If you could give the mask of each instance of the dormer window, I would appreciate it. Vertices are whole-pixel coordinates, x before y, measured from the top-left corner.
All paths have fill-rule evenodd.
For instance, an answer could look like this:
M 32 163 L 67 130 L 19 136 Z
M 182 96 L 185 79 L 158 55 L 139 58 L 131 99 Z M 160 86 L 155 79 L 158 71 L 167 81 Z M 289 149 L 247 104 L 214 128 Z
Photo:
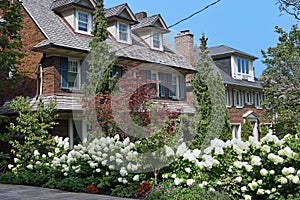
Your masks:
M 239 73 L 249 75 L 249 60 L 240 58 L 237 58 L 238 72 Z
M 129 33 L 130 29 L 130 28 L 128 24 L 122 23 L 119 22 L 118 25 L 118 40 L 120 41 L 127 42 L 128 44 L 129 40 L 130 32 Z
M 77 32 L 83 33 L 87 34 L 86 33 L 90 34 L 91 33 L 92 25 L 92 17 L 90 13 L 88 13 L 81 11 L 77 11 L 76 20 L 76 24 L 77 24 L 76 28 Z
M 161 50 L 162 48 L 162 41 L 161 43 L 162 39 L 162 35 L 161 34 L 156 32 L 152 32 L 152 47 L 153 49 L 157 49 Z

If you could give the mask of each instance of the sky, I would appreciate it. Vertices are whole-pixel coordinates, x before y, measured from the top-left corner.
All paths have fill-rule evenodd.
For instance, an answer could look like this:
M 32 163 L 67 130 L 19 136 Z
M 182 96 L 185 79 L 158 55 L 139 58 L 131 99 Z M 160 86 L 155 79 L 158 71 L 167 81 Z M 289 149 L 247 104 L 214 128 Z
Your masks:
M 172 32 L 165 38 L 173 43 L 173 36 L 184 30 L 190 30 L 190 33 L 194 34 L 195 43 L 199 45 L 199 39 L 204 32 L 208 40 L 208 47 L 222 45 L 226 45 L 258 57 L 254 64 L 256 77 L 260 76 L 266 67 L 261 61 L 263 60 L 261 50 L 267 51 L 268 47 L 275 47 L 277 43 L 279 35 L 274 32 L 276 25 L 288 32 L 291 28 L 293 24 L 300 24 L 293 17 L 285 13 L 281 15 L 275 0 L 222 0 L 206 10 L 175 26 L 170 29 Z M 105 9 L 111 7 L 124 3 L 128 4 L 133 13 L 144 11 L 150 16 L 160 14 L 164 20 L 167 26 L 171 26 L 182 19 L 187 17 L 215 1 L 216 0 L 104 0 Z

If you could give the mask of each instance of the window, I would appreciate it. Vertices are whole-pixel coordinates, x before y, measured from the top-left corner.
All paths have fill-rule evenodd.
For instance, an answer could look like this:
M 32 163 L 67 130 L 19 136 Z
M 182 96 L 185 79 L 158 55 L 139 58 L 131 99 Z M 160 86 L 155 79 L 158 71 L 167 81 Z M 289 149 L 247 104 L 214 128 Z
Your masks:
M 80 89 L 81 79 L 81 71 L 80 62 L 74 59 L 69 59 L 65 57 L 61 57 L 60 59 L 61 77 L 61 87 L 64 89 Z
M 259 91 L 257 94 L 256 92 L 256 98 L 255 105 L 257 108 L 261 108 L 262 95 Z
M 249 105 L 250 103 L 251 105 L 251 96 L 250 92 L 246 92 L 245 95 L 245 103 Z
M 118 38 L 121 42 L 122 41 L 128 42 L 129 40 L 129 25 L 122 23 L 118 23 Z
M 239 90 L 236 90 L 235 95 L 236 106 L 241 106 L 241 94 Z
M 230 89 L 226 89 L 225 91 L 226 105 L 229 107 L 233 106 L 232 105 L 232 90 Z
M 231 126 L 232 134 L 232 138 L 239 139 L 240 139 L 240 124 L 232 124 Z
M 249 75 L 249 60 L 244 59 L 240 58 L 237 58 L 238 73 Z
M 153 82 L 154 86 L 153 88 L 156 92 L 156 94 L 154 95 L 159 96 L 159 87 L 160 89 L 159 84 L 158 79 L 159 81 L 158 73 L 156 72 L 151 72 L 151 81 Z
M 69 60 L 68 63 L 68 87 L 71 88 L 75 88 L 79 89 L 79 68 L 80 66 L 78 61 L 73 60 Z
M 171 87 L 173 94 L 173 98 L 178 98 L 179 97 L 178 86 L 178 76 L 174 75 L 172 75 L 172 89 Z
M 77 11 L 77 31 L 83 33 L 90 33 L 92 28 L 92 19 L 91 14 L 86 13 L 81 11 Z
M 161 34 L 157 33 L 158 32 L 153 32 L 152 35 L 152 47 L 156 49 L 161 49 Z

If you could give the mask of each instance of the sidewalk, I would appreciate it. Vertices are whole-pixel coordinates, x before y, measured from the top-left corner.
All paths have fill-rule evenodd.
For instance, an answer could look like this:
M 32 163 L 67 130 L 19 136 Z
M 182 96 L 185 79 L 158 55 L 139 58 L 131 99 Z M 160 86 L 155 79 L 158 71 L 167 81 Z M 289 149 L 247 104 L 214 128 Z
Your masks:
M 80 193 L 68 192 L 55 189 L 50 189 L 39 187 L 20 185 L 0 184 L 0 199 L 3 200 L 132 200 L 134 199 L 123 198 L 94 194 Z

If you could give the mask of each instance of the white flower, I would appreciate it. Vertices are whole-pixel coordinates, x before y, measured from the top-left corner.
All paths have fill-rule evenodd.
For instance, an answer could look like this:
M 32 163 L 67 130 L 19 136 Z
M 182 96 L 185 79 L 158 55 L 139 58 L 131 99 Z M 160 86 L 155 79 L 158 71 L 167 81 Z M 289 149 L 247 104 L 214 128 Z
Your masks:
M 33 165 L 31 164 L 30 164 L 26 166 L 28 169 L 32 170 L 33 169 Z
M 262 195 L 266 192 L 262 189 L 258 189 L 257 192 L 258 195 Z
M 259 166 L 263 163 L 261 163 L 261 158 L 258 156 L 251 156 L 251 162 L 250 160 L 251 165 L 258 166 Z
M 14 158 L 14 162 L 17 163 L 20 161 L 18 158 Z
M 263 168 L 263 169 L 260 170 L 260 174 L 263 176 L 264 176 L 268 175 L 268 171 L 267 170 Z
M 124 178 L 123 177 L 122 183 L 125 184 L 129 182 Z
M 246 195 L 244 196 L 245 200 L 252 200 L 252 197 L 250 195 Z
M 181 178 L 176 177 L 174 180 L 175 185 L 178 185 L 183 182 L 183 179 L 179 179 Z
M 129 173 L 127 171 L 123 166 L 120 170 L 120 174 L 121 176 L 125 176 Z
M 246 164 L 245 167 L 246 171 L 248 172 L 252 172 L 253 171 L 253 167 L 250 165 Z
M 270 151 L 270 146 L 266 145 L 263 145 L 261 148 L 262 151 L 266 153 L 269 153 Z
M 188 173 L 192 172 L 191 171 L 191 169 L 189 168 L 185 168 L 185 171 Z
M 177 177 L 176 174 L 172 174 L 171 177 L 174 179 Z
M 195 180 L 193 179 L 187 179 L 187 185 L 190 186 L 194 183 L 195 183 Z
M 257 182 L 260 186 L 263 182 L 261 179 L 257 181 Z
M 59 148 L 55 148 L 55 153 L 59 153 L 60 151 L 60 149 Z
M 80 172 L 80 168 L 79 168 L 75 170 L 75 173 L 79 173 Z
M 294 177 L 292 180 L 293 183 L 298 184 L 299 184 L 299 177 L 297 175 L 295 176 Z
M 283 185 L 287 183 L 288 181 L 285 177 L 281 177 L 278 181 Z
M 109 172 L 108 171 L 104 174 L 107 176 L 109 176 Z
M 42 158 L 46 158 L 46 155 L 44 154 L 42 154 Z
M 133 181 L 137 182 L 138 180 L 139 182 L 139 175 L 135 175 L 133 178 Z
M 242 180 L 242 177 L 238 176 L 240 177 L 236 177 L 235 179 L 239 184 Z
M 101 171 L 98 167 L 95 171 L 98 173 L 102 172 Z
M 269 173 L 269 174 L 274 175 L 275 173 L 275 171 L 274 170 L 270 170 Z
M 172 148 L 166 145 L 165 144 L 166 157 L 170 157 L 175 155 L 175 154 Z
M 111 170 L 115 169 L 115 166 L 114 165 L 110 165 L 107 167 Z
M 37 166 L 41 165 L 41 162 L 40 161 L 36 161 L 36 165 L 39 165 Z
M 123 178 L 118 178 L 118 180 L 117 178 L 118 182 L 122 182 L 123 180 Z
M 66 172 L 65 171 L 64 176 L 68 176 L 68 173 Z
M 275 193 L 273 192 L 276 192 L 276 188 L 273 188 L 272 187 L 271 192 Z
M 38 150 L 34 150 L 34 156 L 36 156 L 36 157 L 40 155 L 39 151 Z
M 10 169 L 12 169 L 14 166 L 15 165 L 9 164 L 8 167 Z
M 242 193 L 243 192 L 247 191 L 247 187 L 246 186 L 242 186 L 241 189 Z
M 176 154 L 177 156 L 181 156 L 184 155 L 184 154 L 188 149 L 185 143 L 183 143 L 179 145 L 177 149 Z
M 215 153 L 214 151 L 215 155 L 223 155 L 224 153 L 224 151 L 222 147 L 216 147 L 215 149 Z

